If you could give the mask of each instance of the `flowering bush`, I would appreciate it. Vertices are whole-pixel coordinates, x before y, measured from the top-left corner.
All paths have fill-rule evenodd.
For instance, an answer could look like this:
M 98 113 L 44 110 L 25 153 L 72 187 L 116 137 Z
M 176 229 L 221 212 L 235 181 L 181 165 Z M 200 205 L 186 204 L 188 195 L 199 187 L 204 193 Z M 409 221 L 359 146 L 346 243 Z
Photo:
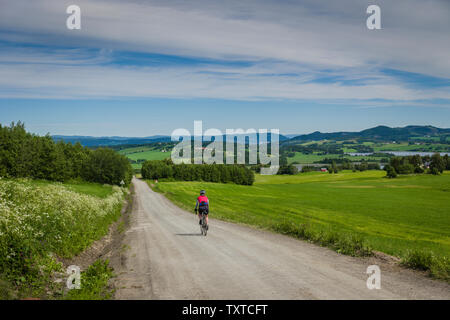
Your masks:
M 59 183 L 36 185 L 27 180 L 0 180 L 0 274 L 16 284 L 30 284 L 42 276 L 42 272 L 55 260 L 51 257 L 55 255 L 68 258 L 81 252 L 93 242 L 107 233 L 109 225 L 119 217 L 124 191 L 118 187 L 114 187 L 111 195 L 104 199 L 71 191 Z

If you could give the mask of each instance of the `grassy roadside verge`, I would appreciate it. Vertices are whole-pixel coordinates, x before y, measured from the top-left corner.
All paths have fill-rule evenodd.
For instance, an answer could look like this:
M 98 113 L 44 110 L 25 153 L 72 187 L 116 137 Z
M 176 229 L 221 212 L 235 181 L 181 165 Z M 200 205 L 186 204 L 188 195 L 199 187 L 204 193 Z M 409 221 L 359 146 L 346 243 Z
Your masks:
M 62 296 L 64 300 L 109 300 L 114 299 L 115 288 L 111 281 L 116 275 L 113 270 L 121 260 L 121 256 L 124 250 L 123 241 L 125 231 L 129 228 L 130 221 L 130 217 L 133 207 L 134 185 L 131 185 L 129 191 L 125 196 L 125 204 L 121 211 L 121 215 L 118 220 L 112 224 L 108 235 L 100 240 L 82 253 L 89 257 L 93 254 L 92 250 L 96 252 L 96 256 L 109 256 L 112 260 L 101 258 L 95 260 L 89 259 L 89 266 L 81 274 L 81 290 L 72 290 Z M 110 240 L 104 241 L 106 237 Z
M 437 256 L 432 252 L 421 250 L 412 250 L 406 252 L 403 256 L 401 261 L 401 265 L 413 269 L 427 272 L 433 277 L 437 279 L 441 279 L 446 281 L 450 283 L 450 261 L 448 257 L 442 256 Z
M 344 234 L 330 228 L 328 229 L 316 229 L 308 224 L 302 224 L 298 225 L 291 222 L 285 221 L 280 223 L 276 223 L 270 226 L 269 229 L 275 232 L 279 233 L 300 239 L 306 240 L 321 246 L 327 247 L 341 254 L 363 257 L 373 255 L 373 250 L 367 243 L 364 237 L 356 233 L 350 233 Z
M 112 298 L 113 292 L 108 285 L 110 280 L 114 276 L 113 269 L 109 265 L 109 260 L 97 260 L 86 270 L 81 273 L 81 288 L 78 290 L 70 290 L 64 297 L 65 300 L 108 300 Z
M 348 173 L 344 172 L 336 175 L 322 174 L 304 174 L 293 176 L 258 176 L 253 187 L 197 182 L 161 182 L 156 186 L 152 186 L 155 191 L 160 192 L 177 205 L 191 212 L 198 190 L 206 189 L 212 201 L 211 208 L 214 218 L 258 227 L 309 241 L 332 249 L 343 254 L 358 256 L 370 255 L 372 251 L 379 251 L 400 258 L 405 267 L 428 271 L 433 277 L 448 280 L 450 272 L 449 256 L 450 246 L 448 228 L 450 222 L 448 196 L 450 185 L 450 172 L 436 178 L 427 175 L 403 177 L 394 181 L 383 177 L 386 173 L 380 172 Z
M 104 186 L 96 184 L 76 183 L 66 185 L 41 181 L 21 180 L 0 180 L 0 299 L 21 299 L 25 298 L 56 299 L 65 298 L 65 281 L 60 281 L 66 276 L 60 259 L 69 259 L 82 252 L 94 242 L 108 233 L 110 225 L 120 217 L 125 190 L 117 187 Z M 85 271 L 86 291 L 77 298 L 93 297 L 95 292 L 107 298 L 102 286 L 105 279 L 111 276 L 106 262 L 97 262 Z

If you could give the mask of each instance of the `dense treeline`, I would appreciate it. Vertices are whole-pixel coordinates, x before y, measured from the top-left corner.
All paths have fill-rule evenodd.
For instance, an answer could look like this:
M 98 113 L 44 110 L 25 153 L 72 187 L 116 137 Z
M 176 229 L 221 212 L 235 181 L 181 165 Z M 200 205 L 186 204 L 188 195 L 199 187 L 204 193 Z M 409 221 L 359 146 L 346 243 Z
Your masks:
M 432 174 L 437 175 L 441 173 L 445 170 L 450 170 L 450 160 L 447 154 L 442 157 L 439 153 L 435 153 L 430 157 L 428 156 L 422 157 L 419 155 L 400 157 L 395 157 L 391 158 L 390 163 L 384 168 L 387 172 L 387 176 L 391 178 L 395 178 L 399 174 L 423 173 L 426 172 Z
M 371 159 L 369 156 L 367 159 L 363 158 L 360 160 L 353 160 L 346 158 L 324 158 L 324 159 L 313 162 L 314 163 L 327 164 L 331 164 L 334 162 L 343 166 L 347 169 L 352 169 L 353 164 L 360 162 L 377 163 L 389 163 L 390 159 L 393 156 L 385 154 L 382 154 L 383 158 L 377 159 Z M 381 155 L 379 154 L 372 154 L 371 157 L 378 157 Z
M 296 151 L 305 154 L 314 154 L 314 153 L 323 155 L 330 154 L 345 154 L 342 144 L 334 142 L 318 143 L 314 143 L 307 145 L 291 144 L 287 143 L 282 145 L 281 152 L 286 154 L 289 157 L 293 157 Z M 348 145 L 351 144 L 353 149 L 359 153 L 372 153 L 375 151 L 372 147 L 361 144 L 356 144 L 356 142 L 348 141 L 344 143 Z
M 245 185 L 252 185 L 254 181 L 254 172 L 242 165 L 233 165 L 213 164 L 209 165 L 205 164 L 200 165 L 190 164 L 182 164 L 176 165 L 169 159 L 165 160 L 160 160 L 148 161 L 144 163 L 141 170 L 142 176 L 145 179 L 171 179 L 183 181 L 201 181 L 223 183 L 227 183 L 231 182 L 236 184 Z
M 74 145 L 60 141 L 55 143 L 50 136 L 40 136 L 27 133 L 23 124 L 19 122 L 10 126 L 0 126 L 0 177 L 5 177 L 41 179 L 64 182 L 73 179 L 81 179 L 91 182 L 119 185 L 122 180 L 127 184 L 131 181 L 132 175 L 131 165 L 126 157 L 122 156 L 110 149 L 100 148 L 94 151 L 82 146 L 78 143 Z
M 306 154 L 312 154 L 315 152 L 320 152 L 323 154 L 343 154 L 342 147 L 337 144 L 322 144 L 315 143 L 308 145 L 291 145 L 287 144 L 282 146 L 281 151 L 287 155 L 287 157 L 293 157 L 295 154 L 295 152 L 300 152 Z
M 281 164 L 281 160 L 280 163 L 279 170 L 277 171 L 277 175 L 294 175 L 298 173 L 298 171 L 297 167 L 292 164 Z M 269 168 L 270 166 L 271 165 L 256 164 L 258 165 L 254 165 L 250 166 L 250 170 L 254 171 L 256 173 L 260 174 L 262 168 Z
M 363 160 L 359 163 L 353 163 L 346 159 L 343 159 L 346 161 L 338 161 L 342 159 L 338 159 L 331 161 L 331 165 L 325 165 L 324 167 L 312 166 L 305 166 L 302 168 L 302 172 L 321 171 L 322 168 L 326 168 L 329 173 L 337 173 L 343 170 L 351 170 L 354 172 L 358 171 L 377 170 L 381 169 L 379 163 L 369 162 Z

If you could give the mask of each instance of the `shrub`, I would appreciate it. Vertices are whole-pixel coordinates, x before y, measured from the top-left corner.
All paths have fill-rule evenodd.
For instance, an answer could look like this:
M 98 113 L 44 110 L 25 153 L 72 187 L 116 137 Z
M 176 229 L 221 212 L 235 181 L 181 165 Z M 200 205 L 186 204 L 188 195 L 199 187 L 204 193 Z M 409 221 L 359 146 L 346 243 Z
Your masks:
M 414 173 L 420 174 L 424 173 L 424 169 L 420 167 L 416 167 L 414 170 Z
M 390 166 L 389 166 L 387 170 L 387 177 L 390 178 L 396 178 L 397 176 L 397 174 L 394 168 Z
M 119 217 L 122 204 L 123 190 L 115 186 L 113 193 L 106 198 L 100 198 L 71 191 L 58 184 L 52 184 L 40 186 L 32 185 L 27 180 L 17 181 L 10 181 L 0 180 L 0 275 L 21 289 L 30 288 L 38 290 L 42 288 L 53 270 L 58 267 L 55 263 L 54 254 L 61 257 L 69 258 L 81 252 L 93 242 L 107 233 L 109 225 Z
M 429 172 L 434 175 L 439 175 L 440 173 L 438 168 L 434 167 L 432 169 L 431 167 Z
M 277 174 L 280 175 L 294 175 L 298 173 L 298 171 L 297 167 L 291 164 L 292 165 L 288 165 L 280 166 L 280 167 Z
M 315 171 L 319 171 L 320 169 L 320 168 L 312 166 L 305 166 L 303 167 L 301 172 L 304 173 Z
M 407 251 L 405 255 L 402 259 L 401 264 L 407 267 L 418 270 L 427 271 L 429 272 L 431 276 L 449 281 L 450 279 L 450 261 L 445 257 L 435 256 L 433 252 L 426 251 L 410 250 L 412 251 Z

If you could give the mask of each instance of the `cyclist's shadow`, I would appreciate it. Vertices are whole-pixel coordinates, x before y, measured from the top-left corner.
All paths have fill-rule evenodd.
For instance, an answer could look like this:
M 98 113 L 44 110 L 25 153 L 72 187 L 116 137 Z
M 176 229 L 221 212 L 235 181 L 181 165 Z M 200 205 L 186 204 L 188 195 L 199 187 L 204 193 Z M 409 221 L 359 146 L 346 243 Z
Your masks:
M 202 236 L 202 234 L 200 233 L 186 233 L 184 234 L 176 234 L 176 236 L 181 236 L 185 237 L 194 236 Z

